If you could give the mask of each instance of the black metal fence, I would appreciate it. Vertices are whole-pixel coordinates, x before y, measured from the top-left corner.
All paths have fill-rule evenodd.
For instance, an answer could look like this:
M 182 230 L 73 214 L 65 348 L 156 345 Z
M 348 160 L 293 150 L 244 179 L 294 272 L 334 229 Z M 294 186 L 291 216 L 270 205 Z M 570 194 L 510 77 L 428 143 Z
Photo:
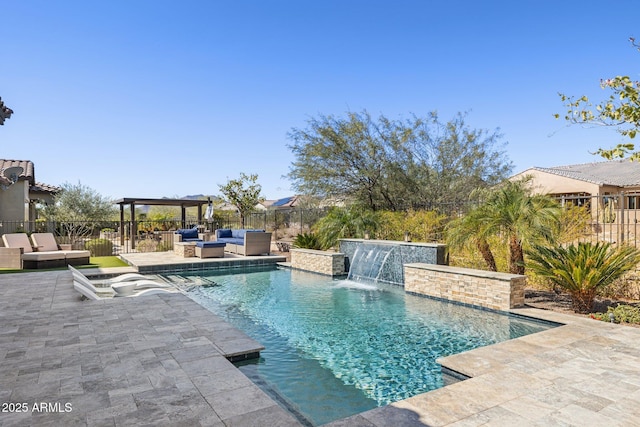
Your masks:
M 183 226 L 181 219 L 163 221 L 141 220 L 134 224 L 130 221 L 92 221 L 61 222 L 38 220 L 32 222 L 22 221 L 0 221 L 0 234 L 23 232 L 30 234 L 36 232 L 52 232 L 59 244 L 72 244 L 73 249 L 89 249 L 93 256 L 117 255 L 122 253 L 168 251 L 173 250 L 174 231 Z M 606 241 L 614 243 L 625 243 L 640 246 L 640 193 L 621 193 L 596 196 L 584 195 L 562 197 L 558 199 L 567 212 L 576 211 L 565 217 L 569 231 L 568 241 Z M 251 213 L 245 217 L 244 228 L 261 229 L 272 232 L 274 241 L 291 241 L 299 234 L 309 232 L 317 221 L 326 215 L 327 209 L 309 209 L 270 210 Z M 241 229 L 241 218 L 236 211 L 217 211 L 211 222 L 198 223 L 196 218 L 186 218 L 186 228 L 198 226 L 201 231 L 212 231 L 218 228 Z M 412 236 L 416 241 L 442 241 L 442 234 L 435 230 L 429 230 L 427 240 Z M 379 230 L 369 238 L 400 238 L 389 234 L 386 230 Z M 450 218 L 462 214 L 459 210 L 445 214 L 448 219 L 442 222 L 442 227 Z
M 134 225 L 131 221 L 79 221 L 69 222 L 37 220 L 33 221 L 0 221 L 0 234 L 24 232 L 28 234 L 49 232 L 54 234 L 59 244 L 71 244 L 73 248 L 90 250 L 92 256 L 104 256 L 135 252 L 157 252 L 173 250 L 174 231 L 182 227 L 182 221 L 177 219 L 164 221 L 144 220 L 136 221 Z M 263 229 L 273 233 L 273 240 L 292 239 L 299 233 L 309 231 L 311 226 L 327 212 L 323 209 L 307 209 L 305 210 L 286 210 L 254 212 L 245 217 L 244 228 L 253 229 Z M 185 226 L 189 228 L 198 227 L 201 232 L 212 231 L 218 228 L 241 229 L 241 218 L 237 212 L 217 211 L 212 221 L 199 223 L 195 218 L 187 218 Z

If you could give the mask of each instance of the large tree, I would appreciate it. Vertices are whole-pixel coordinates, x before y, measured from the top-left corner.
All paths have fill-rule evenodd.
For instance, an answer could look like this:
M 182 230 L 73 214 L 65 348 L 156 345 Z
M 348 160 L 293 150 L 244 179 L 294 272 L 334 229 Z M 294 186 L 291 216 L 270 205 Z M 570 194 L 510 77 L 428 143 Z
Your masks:
M 382 115 L 376 120 L 367 112 L 358 113 L 349 112 L 346 117 L 324 116 L 310 119 L 305 129 L 292 129 L 288 136 L 292 142 L 289 146 L 295 157 L 288 175 L 298 192 L 325 198 L 352 201 L 371 209 L 398 210 L 445 203 L 456 204 L 466 200 L 471 189 L 493 185 L 505 178 L 513 167 L 498 145 L 501 134 L 471 129 L 465 124 L 465 114 L 459 114 L 451 121 L 443 124 L 435 112 L 423 118 L 414 116 L 406 120 L 391 120 Z
M 640 82 L 632 79 L 628 76 L 624 75 L 600 80 L 600 87 L 611 92 L 607 100 L 593 105 L 587 96 L 575 97 L 560 93 L 559 95 L 567 110 L 564 118 L 571 123 L 578 124 L 593 124 L 616 127 L 620 134 L 633 140 L 640 130 Z M 635 151 L 634 143 L 622 143 L 610 149 L 599 148 L 596 153 L 608 159 L 617 158 L 623 158 L 628 155 L 635 160 L 640 160 L 640 151 Z M 631 45 L 640 51 L 640 45 L 636 44 L 635 39 L 630 37 Z M 555 114 L 556 118 L 560 118 L 560 114 Z
M 49 220 L 56 221 L 70 239 L 71 243 L 75 242 L 79 238 L 90 234 L 96 226 L 104 222 L 112 221 L 116 216 L 116 209 L 112 201 L 102 196 L 96 191 L 80 183 L 76 184 L 65 183 L 61 185 L 61 191 L 55 195 L 53 204 L 46 205 L 42 212 L 44 217 Z
M 262 187 L 257 182 L 258 178 L 257 174 L 246 175 L 245 173 L 241 173 L 239 178 L 230 180 L 224 185 L 219 185 L 219 189 L 226 201 L 237 208 L 240 215 L 241 224 L 241 228 L 245 228 L 245 219 L 248 214 L 254 210 L 257 204 L 264 200 L 261 194 Z

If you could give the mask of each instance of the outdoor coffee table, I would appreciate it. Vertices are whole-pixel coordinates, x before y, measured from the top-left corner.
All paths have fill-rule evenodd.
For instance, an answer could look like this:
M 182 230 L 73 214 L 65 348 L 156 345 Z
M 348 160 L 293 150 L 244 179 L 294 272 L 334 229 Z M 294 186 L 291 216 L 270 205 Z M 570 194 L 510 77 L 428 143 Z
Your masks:
M 195 246 L 195 256 L 202 258 L 224 258 L 224 249 L 226 245 L 226 242 L 208 241 L 202 242 L 197 242 Z

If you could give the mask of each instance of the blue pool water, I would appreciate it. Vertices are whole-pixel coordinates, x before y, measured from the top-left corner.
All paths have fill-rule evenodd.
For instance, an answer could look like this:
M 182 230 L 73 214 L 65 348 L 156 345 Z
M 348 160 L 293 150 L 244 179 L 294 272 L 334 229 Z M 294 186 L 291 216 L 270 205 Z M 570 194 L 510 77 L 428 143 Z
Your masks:
M 379 406 L 442 387 L 444 383 L 440 365 L 435 362 L 437 358 L 548 329 L 550 325 L 406 294 L 401 286 L 360 283 L 342 280 L 334 280 L 315 274 L 285 269 L 262 268 L 237 274 L 213 272 L 195 277 L 185 273 L 181 278 L 190 297 L 267 347 L 257 361 L 239 364 L 239 368 L 280 403 L 309 425 L 319 425 Z M 189 286 L 189 283 L 206 283 L 201 286 Z

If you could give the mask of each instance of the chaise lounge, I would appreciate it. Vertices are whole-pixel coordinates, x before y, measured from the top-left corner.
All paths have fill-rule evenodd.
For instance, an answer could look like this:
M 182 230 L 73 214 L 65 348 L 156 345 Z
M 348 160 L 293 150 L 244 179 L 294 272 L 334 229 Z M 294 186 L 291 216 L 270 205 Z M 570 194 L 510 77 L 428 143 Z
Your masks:
M 116 297 L 125 297 L 146 295 L 175 293 L 175 289 L 164 289 L 172 286 L 147 279 L 139 279 L 137 280 L 125 280 L 112 284 L 111 287 L 114 292 Z M 97 295 L 98 291 L 91 281 L 79 271 L 71 266 L 67 266 L 72 274 L 76 290 L 89 299 L 100 299 Z M 90 291 L 91 295 L 87 295 L 86 290 Z
M 39 251 L 62 251 L 65 255 L 65 261 L 66 265 L 85 265 L 90 263 L 90 251 L 86 250 L 72 250 L 70 244 L 66 245 L 59 245 L 56 241 L 53 233 L 32 233 L 31 239 L 35 248 Z
M 51 233 L 33 233 L 36 234 L 49 234 L 53 243 L 46 237 L 41 239 L 42 245 L 36 244 L 36 250 L 34 250 L 27 234 L 23 233 L 10 233 L 2 235 L 2 239 L 5 247 L 0 249 L 0 267 L 14 268 L 19 269 L 33 269 L 52 268 L 59 267 L 71 264 L 75 265 L 88 264 L 90 255 L 89 251 L 83 251 L 63 250 L 55 243 L 55 239 Z

